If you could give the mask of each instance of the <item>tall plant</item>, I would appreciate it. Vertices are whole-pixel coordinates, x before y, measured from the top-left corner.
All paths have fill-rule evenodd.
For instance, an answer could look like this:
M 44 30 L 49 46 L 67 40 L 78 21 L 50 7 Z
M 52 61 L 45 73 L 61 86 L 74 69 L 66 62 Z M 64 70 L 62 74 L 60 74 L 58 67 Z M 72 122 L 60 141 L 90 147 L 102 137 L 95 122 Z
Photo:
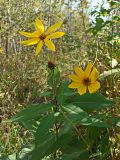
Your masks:
M 26 108 L 15 115 L 11 120 L 11 122 L 18 122 L 23 125 L 34 134 L 34 138 L 32 151 L 29 154 L 30 159 L 33 160 L 49 159 L 58 160 L 69 160 L 78 159 L 85 160 L 96 157 L 100 159 L 104 159 L 111 156 L 111 150 L 109 146 L 109 131 L 115 124 L 116 126 L 117 119 L 113 118 L 109 113 L 105 112 L 108 108 L 114 106 L 113 100 L 108 99 L 98 92 L 97 92 L 100 87 L 99 77 L 100 78 L 98 70 L 90 62 L 86 68 L 84 72 L 82 68 L 75 66 L 74 69 L 75 74 L 71 74 L 65 79 L 61 78 L 61 74 L 59 70 L 59 66 L 56 65 L 54 60 L 51 57 L 48 62 L 48 68 L 47 66 L 48 75 L 47 80 L 48 87 L 44 93 L 41 93 L 41 96 L 45 97 L 44 103 L 30 104 Z M 20 33 L 32 39 L 22 42 L 26 45 L 37 44 L 37 49 L 39 48 L 39 44 L 44 43 L 46 44 L 46 41 L 50 42 L 47 46 L 50 49 L 51 39 L 60 37 L 60 32 L 53 33 L 48 35 L 43 38 L 43 25 L 40 20 L 36 19 L 36 26 L 37 30 L 33 33 L 22 32 Z M 51 31 L 55 32 L 60 26 L 58 22 L 57 25 L 52 26 L 48 29 L 49 33 Z M 70 84 L 70 79 L 73 81 Z

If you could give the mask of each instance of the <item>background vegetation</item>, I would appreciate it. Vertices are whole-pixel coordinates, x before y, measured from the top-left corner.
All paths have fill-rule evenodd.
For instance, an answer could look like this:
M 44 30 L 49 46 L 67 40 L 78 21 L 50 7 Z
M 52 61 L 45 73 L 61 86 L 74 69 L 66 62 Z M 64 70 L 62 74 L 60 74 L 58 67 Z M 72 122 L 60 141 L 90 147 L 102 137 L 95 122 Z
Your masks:
M 120 52 L 119 48 L 120 44 L 119 30 L 120 22 L 119 11 L 120 3 L 117 1 L 107 1 L 103 0 L 101 4 L 94 7 L 90 7 L 90 2 L 86 0 L 20 0 L 0 0 L 0 12 L 1 10 L 0 19 L 0 59 L 0 116 L 0 153 L 1 159 L 15 153 L 19 153 L 23 148 L 27 148 L 32 140 L 32 135 L 27 129 L 16 124 L 11 124 L 4 122 L 9 118 L 27 105 L 34 102 L 37 103 L 42 103 L 46 99 L 40 95 L 47 88 L 46 78 L 47 74 L 46 70 L 47 64 L 47 54 L 52 53 L 45 48 L 37 58 L 34 54 L 35 50 L 34 46 L 28 47 L 23 46 L 19 43 L 23 40 L 23 37 L 19 35 L 18 31 L 34 31 L 34 22 L 36 17 L 39 17 L 44 23 L 46 27 L 60 20 L 65 20 L 62 29 L 66 34 L 63 38 L 56 42 L 57 50 L 54 54 L 56 62 L 60 67 L 63 78 L 67 77 L 75 64 L 84 66 L 89 62 L 93 62 L 100 72 L 112 70 L 108 74 L 104 80 L 101 80 L 101 93 L 115 99 L 116 103 L 115 108 L 107 111 L 113 116 L 120 118 L 120 84 L 119 75 L 114 69 L 119 69 L 120 56 Z M 111 150 L 111 156 L 109 160 L 120 160 L 120 122 L 118 122 L 118 127 L 110 130 L 109 137 L 109 143 Z

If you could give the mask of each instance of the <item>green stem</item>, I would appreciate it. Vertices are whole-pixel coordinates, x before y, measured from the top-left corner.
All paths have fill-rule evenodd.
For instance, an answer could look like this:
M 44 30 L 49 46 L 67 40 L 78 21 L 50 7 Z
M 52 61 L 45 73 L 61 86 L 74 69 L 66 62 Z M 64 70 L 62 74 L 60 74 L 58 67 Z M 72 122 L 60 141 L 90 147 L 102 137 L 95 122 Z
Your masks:
M 52 97 L 53 103 L 55 106 L 53 109 L 54 114 L 57 110 L 58 105 L 57 107 L 56 96 L 56 89 L 54 75 L 54 70 L 55 69 L 51 70 L 52 74 L 52 78 L 53 88 L 53 99 Z M 56 142 L 58 139 L 58 128 L 57 123 L 55 123 L 54 127 Z M 53 155 L 53 158 L 56 159 L 57 157 L 57 153 L 56 151 Z

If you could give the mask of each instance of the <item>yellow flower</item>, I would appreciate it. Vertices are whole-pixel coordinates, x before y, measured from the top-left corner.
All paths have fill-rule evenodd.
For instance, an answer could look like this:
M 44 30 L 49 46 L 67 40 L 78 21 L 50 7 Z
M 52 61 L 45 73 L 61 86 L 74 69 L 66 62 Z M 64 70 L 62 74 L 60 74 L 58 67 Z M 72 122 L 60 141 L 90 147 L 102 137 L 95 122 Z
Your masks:
M 36 55 L 38 55 L 42 48 L 43 44 L 45 44 L 48 48 L 50 50 L 55 51 L 55 46 L 51 40 L 52 39 L 54 39 L 62 37 L 64 34 L 64 32 L 55 32 L 56 30 L 60 28 L 63 22 L 62 21 L 58 22 L 47 29 L 47 31 L 45 31 L 44 25 L 42 23 L 37 17 L 36 20 L 35 25 L 36 31 L 31 33 L 27 32 L 19 32 L 20 34 L 25 36 L 26 37 L 31 38 L 28 40 L 22 41 L 21 43 L 27 46 L 32 45 L 33 45 L 37 44 L 36 51 Z
M 76 66 L 75 65 L 74 70 L 76 74 L 70 74 L 69 77 L 73 82 L 67 87 L 71 88 L 75 88 L 77 89 L 79 94 L 82 95 L 86 93 L 88 90 L 91 93 L 93 93 L 97 91 L 100 87 L 100 83 L 97 80 L 97 79 L 99 75 L 99 73 L 95 67 L 92 67 L 94 66 L 90 63 L 89 63 L 85 71 L 84 71 L 80 68 Z

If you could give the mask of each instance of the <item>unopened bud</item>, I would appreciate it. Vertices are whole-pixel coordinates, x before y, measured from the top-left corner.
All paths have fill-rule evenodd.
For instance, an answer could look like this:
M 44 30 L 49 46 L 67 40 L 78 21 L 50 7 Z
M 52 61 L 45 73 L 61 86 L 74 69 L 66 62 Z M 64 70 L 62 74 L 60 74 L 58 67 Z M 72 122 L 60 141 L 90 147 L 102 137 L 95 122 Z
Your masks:
M 48 61 L 48 68 L 52 70 L 55 68 L 55 62 L 53 61 Z

